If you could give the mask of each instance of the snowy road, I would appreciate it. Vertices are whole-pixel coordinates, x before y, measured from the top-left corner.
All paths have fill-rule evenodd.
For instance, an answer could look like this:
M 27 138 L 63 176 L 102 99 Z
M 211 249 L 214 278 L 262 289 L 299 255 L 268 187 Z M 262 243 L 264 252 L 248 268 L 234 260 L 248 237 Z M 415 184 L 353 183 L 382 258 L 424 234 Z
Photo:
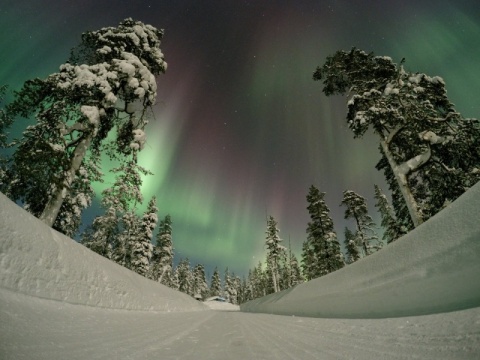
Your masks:
M 187 295 L 146 279 L 92 252 L 81 245 L 49 228 L 0 194 L 0 360 L 115 359 L 249 360 L 254 359 L 347 359 L 368 360 L 412 359 L 433 360 L 480 359 L 480 269 L 478 258 L 480 251 L 480 226 L 478 222 L 480 187 L 479 183 L 446 209 L 406 236 L 383 250 L 336 272 L 280 293 L 269 295 L 241 306 L 252 313 L 212 310 Z M 300 314 L 317 317 L 298 317 L 290 314 Z M 291 315 L 267 315 L 274 312 Z
M 480 359 L 480 308 L 434 315 L 385 319 L 324 319 L 209 310 L 203 311 L 167 313 L 142 311 L 112 310 L 37 298 L 0 289 L 0 360 L 37 359 L 193 359 L 197 360 L 206 359 L 377 359 Z

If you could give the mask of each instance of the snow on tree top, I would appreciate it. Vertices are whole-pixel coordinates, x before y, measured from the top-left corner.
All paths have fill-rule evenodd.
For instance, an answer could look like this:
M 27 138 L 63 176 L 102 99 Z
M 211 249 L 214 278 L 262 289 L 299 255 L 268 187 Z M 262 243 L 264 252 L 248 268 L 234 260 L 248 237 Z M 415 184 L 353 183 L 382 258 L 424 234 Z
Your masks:
M 84 106 L 81 106 L 80 110 L 88 119 L 90 123 L 96 127 L 100 124 L 99 123 L 100 116 L 98 108 L 95 106 L 82 105 Z

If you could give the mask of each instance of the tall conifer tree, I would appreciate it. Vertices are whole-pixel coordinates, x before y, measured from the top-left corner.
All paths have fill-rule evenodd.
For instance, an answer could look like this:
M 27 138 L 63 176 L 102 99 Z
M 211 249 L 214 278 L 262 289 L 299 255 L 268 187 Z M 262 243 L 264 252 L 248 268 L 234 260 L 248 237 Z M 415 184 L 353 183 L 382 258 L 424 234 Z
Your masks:
M 143 276 L 146 276 L 150 267 L 150 260 L 152 256 L 153 248 L 152 241 L 153 232 L 156 227 L 158 219 L 158 214 L 157 216 L 158 209 L 156 203 L 156 198 L 154 195 L 148 204 L 147 209 L 142 218 L 138 233 L 134 235 L 132 243 L 132 255 L 131 266 L 132 270 Z
M 280 291 L 280 270 L 280 262 L 286 251 L 286 248 L 280 244 L 282 241 L 278 235 L 279 231 L 277 227 L 277 223 L 273 216 L 269 216 L 267 221 L 266 240 L 265 244 L 267 249 L 267 267 L 270 272 L 271 278 L 273 285 L 273 291 L 276 292 Z
M 193 291 L 195 297 L 199 296 L 202 299 L 206 299 L 208 296 L 209 291 L 208 286 L 206 279 L 205 270 L 203 265 L 202 264 L 198 264 L 194 267 L 193 274 L 194 278 Z
M 217 268 L 216 266 L 212 275 L 210 289 L 210 295 L 213 296 L 221 296 L 222 290 L 221 282 L 219 273 Z
M 340 245 L 337 239 L 336 233 L 333 226 L 333 222 L 329 214 L 330 211 L 326 204 L 324 199 L 325 193 L 320 192 L 314 185 L 312 185 L 307 196 L 308 208 L 311 220 L 308 224 L 307 231 L 307 240 L 303 246 L 303 261 L 304 273 L 307 278 L 311 279 L 328 274 L 341 268 L 345 265 L 344 259 L 340 249 Z
M 346 190 L 343 194 L 343 198 L 341 205 L 346 206 L 345 215 L 345 219 L 354 219 L 356 226 L 356 230 L 353 234 L 351 239 L 353 243 L 360 247 L 364 256 L 367 256 L 380 249 L 381 249 L 382 245 L 379 241 L 375 231 L 375 225 L 371 217 L 368 213 L 366 201 L 363 197 L 350 190 Z
M 150 274 L 151 278 L 167 286 L 174 288 L 173 279 L 173 260 L 174 252 L 172 238 L 172 221 L 170 215 L 166 215 L 159 225 L 159 231 L 156 238 L 156 244 L 154 247 L 152 258 L 152 264 Z
M 347 263 L 350 264 L 360 259 L 361 258 L 359 248 L 360 244 L 357 244 L 358 240 L 359 240 L 351 230 L 347 228 L 345 228 L 345 243 Z

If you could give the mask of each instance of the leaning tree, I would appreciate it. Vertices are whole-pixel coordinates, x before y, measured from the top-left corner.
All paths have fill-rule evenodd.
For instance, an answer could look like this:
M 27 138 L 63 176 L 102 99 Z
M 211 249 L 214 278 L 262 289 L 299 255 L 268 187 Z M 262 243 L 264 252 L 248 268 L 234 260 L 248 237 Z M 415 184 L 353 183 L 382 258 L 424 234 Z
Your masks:
M 144 128 L 148 121 L 149 110 L 155 101 L 157 88 L 155 76 L 165 71 L 167 66 L 160 48 L 163 31 L 138 21 L 126 19 L 117 26 L 83 33 L 80 45 L 73 49 L 69 61 L 60 66 L 59 72 L 50 75 L 45 79 L 28 80 L 8 107 L 11 116 L 35 117 L 35 124 L 27 128 L 16 145 L 16 149 L 10 160 L 6 176 L 10 185 L 6 191 L 12 199 L 22 201 L 31 212 L 50 226 L 54 225 L 59 213 L 65 212 L 66 199 L 73 196 L 72 189 L 81 188 L 78 183 L 96 180 L 99 173 L 91 170 L 99 167 L 100 153 L 105 153 L 119 160 L 135 155 L 143 147 L 145 140 Z M 83 208 L 89 204 L 88 196 L 79 199 L 78 207 Z
M 370 127 L 378 137 L 382 158 L 377 166 L 378 169 L 383 169 L 392 192 L 397 215 L 409 229 L 420 224 L 454 200 L 480 179 L 480 128 L 479 121 L 475 119 L 465 119 L 455 110 L 446 93 L 444 81 L 439 76 L 431 77 L 421 73 L 409 73 L 403 67 L 404 59 L 397 65 L 388 57 L 381 57 L 353 48 L 350 52 L 340 51 L 327 58 L 325 63 L 314 72 L 313 79 L 323 81 L 323 92 L 328 96 L 335 94 L 349 94 L 347 118 L 349 127 L 356 137 L 362 137 Z

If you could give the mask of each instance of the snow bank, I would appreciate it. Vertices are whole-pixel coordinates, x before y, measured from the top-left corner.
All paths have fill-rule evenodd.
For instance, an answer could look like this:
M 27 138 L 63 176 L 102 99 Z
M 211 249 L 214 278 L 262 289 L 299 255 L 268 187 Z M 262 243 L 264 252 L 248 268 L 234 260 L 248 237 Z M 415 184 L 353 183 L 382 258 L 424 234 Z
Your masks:
M 480 306 L 480 183 L 478 183 L 445 209 L 405 236 L 376 253 L 338 271 L 288 290 L 251 301 L 240 306 L 242 311 L 290 315 L 337 318 L 371 318 L 412 316 L 453 311 Z
M 0 288 L 41 298 L 63 301 L 68 303 L 115 309 L 167 311 L 192 311 L 208 309 L 204 305 L 189 296 L 147 279 L 98 255 L 69 238 L 46 226 L 39 220 L 16 205 L 0 193 Z

